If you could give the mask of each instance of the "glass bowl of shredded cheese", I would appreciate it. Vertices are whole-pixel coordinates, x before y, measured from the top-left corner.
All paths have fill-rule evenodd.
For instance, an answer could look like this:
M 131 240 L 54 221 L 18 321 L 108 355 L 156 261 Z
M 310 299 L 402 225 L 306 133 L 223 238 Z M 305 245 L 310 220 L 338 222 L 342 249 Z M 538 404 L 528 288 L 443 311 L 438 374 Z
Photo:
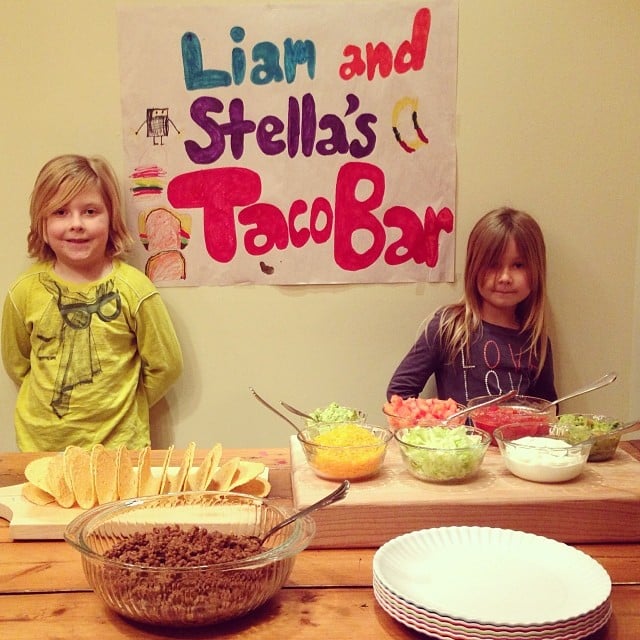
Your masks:
M 373 425 L 354 422 L 345 422 L 337 424 L 320 423 L 302 430 L 298 437 L 306 457 L 307 462 L 317 476 L 330 480 L 361 480 L 374 476 L 380 471 L 386 455 L 388 444 L 392 437 L 392 432 L 388 429 Z

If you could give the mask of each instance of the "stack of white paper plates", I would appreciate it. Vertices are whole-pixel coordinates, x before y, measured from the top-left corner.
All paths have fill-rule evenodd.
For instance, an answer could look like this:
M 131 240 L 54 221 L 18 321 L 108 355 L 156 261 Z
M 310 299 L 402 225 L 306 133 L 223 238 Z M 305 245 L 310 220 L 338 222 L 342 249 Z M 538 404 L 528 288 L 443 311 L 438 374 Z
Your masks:
M 589 556 L 570 546 L 538 535 L 517 531 L 486 527 L 443 527 L 412 532 L 390 540 L 377 550 L 373 562 L 373 584 L 375 597 L 382 608 L 396 620 L 418 631 L 442 640 L 580 640 L 604 626 L 611 616 L 611 581 L 603 567 Z

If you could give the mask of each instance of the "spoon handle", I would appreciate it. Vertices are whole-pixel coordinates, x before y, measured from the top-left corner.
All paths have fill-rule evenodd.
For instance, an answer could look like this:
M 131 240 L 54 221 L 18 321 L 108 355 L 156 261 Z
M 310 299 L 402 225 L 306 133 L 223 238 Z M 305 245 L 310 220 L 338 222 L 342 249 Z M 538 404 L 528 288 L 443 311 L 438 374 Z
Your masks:
M 285 415 L 279 411 L 260 396 L 255 391 L 251 386 L 249 388 L 254 397 L 266 407 L 290 424 L 296 431 L 299 435 L 303 435 L 299 427 Z
M 484 402 L 478 404 L 471 407 L 467 407 L 459 411 L 452 414 L 445 419 L 445 424 L 450 422 L 451 420 L 481 408 L 502 402 L 511 398 L 518 394 L 515 389 L 498 396 L 495 396 Z
M 314 420 L 315 423 L 315 421 L 311 416 L 290 405 L 285 402 L 281 401 L 280 404 L 286 409 L 292 413 L 300 417 L 302 417 L 309 420 Z
M 616 372 L 609 372 L 597 380 L 578 389 L 549 403 L 545 410 L 552 406 L 556 405 L 564 401 L 603 387 L 615 381 L 617 377 Z
M 329 505 L 345 497 L 350 487 L 350 480 L 344 480 L 335 490 L 320 500 L 312 504 L 293 514 L 276 525 L 271 529 L 262 537 L 261 541 L 262 545 L 266 539 L 276 532 L 299 518 L 304 516 L 316 510 Z

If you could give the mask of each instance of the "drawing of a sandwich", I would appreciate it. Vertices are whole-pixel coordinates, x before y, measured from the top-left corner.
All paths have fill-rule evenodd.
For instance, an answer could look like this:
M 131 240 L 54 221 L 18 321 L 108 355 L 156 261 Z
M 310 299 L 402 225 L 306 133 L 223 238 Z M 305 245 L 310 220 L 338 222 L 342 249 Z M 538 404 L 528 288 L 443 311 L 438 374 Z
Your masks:
M 189 235 L 183 227 L 181 220 L 177 215 L 165 208 L 156 208 L 149 212 L 144 219 L 144 228 L 140 235 L 143 244 L 152 255 L 147 261 L 145 267 L 145 273 L 153 281 L 182 280 L 186 279 L 186 263 L 181 250 L 188 244 Z

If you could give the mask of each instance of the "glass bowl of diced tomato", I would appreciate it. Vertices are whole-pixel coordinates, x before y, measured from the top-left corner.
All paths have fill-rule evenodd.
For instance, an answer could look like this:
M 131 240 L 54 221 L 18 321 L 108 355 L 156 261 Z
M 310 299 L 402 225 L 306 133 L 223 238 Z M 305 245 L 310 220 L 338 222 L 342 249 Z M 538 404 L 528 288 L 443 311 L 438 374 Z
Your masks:
M 418 426 L 433 426 L 441 424 L 453 414 L 463 409 L 465 407 L 451 398 L 447 399 L 414 397 L 404 399 L 398 395 L 392 395 L 390 399 L 383 405 L 382 410 L 387 419 L 389 427 L 393 430 Z M 452 426 L 464 424 L 467 416 L 462 416 L 455 418 L 448 424 Z
M 498 427 L 508 424 L 515 424 L 530 428 L 546 428 L 555 418 L 555 406 L 549 406 L 549 401 L 538 397 L 522 395 L 517 395 L 508 400 L 471 411 L 468 416 L 475 427 L 492 435 L 492 445 L 498 446 L 493 433 Z M 470 409 L 491 399 L 494 396 L 486 395 L 470 399 L 466 405 Z

